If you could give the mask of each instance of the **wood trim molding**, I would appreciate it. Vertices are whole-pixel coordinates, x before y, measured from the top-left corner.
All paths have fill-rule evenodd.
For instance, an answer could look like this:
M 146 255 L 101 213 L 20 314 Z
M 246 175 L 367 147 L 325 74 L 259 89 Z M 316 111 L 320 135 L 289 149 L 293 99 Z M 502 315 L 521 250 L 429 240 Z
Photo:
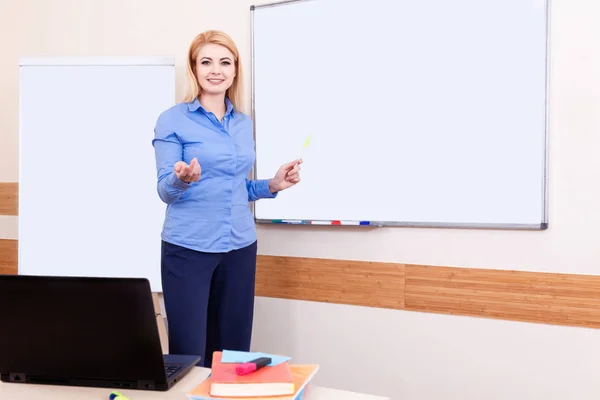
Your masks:
M 600 276 L 528 272 L 520 271 L 444 267 L 373 262 L 259 255 L 257 261 L 256 292 L 257 296 L 414 311 L 562 325 L 600 328 Z M 18 270 L 17 240 L 0 240 L 0 274 L 16 274 Z M 18 215 L 18 183 L 0 183 L 0 215 Z
M 600 276 L 483 269 L 473 269 L 449 267 L 432 267 L 411 265 L 406 267 L 405 305 L 407 310 L 468 316 L 474 316 L 508 320 L 574 326 L 600 328 Z
M 600 276 L 545 273 L 503 270 L 478 269 L 333 260 L 269 256 L 259 256 L 257 270 L 257 296 L 314 301 L 406 310 L 411 311 L 480 317 L 536 323 L 600 328 Z
M 401 310 L 488 318 L 559 325 L 600 328 L 600 276 L 446 267 L 325 259 L 258 255 L 257 261 L 256 296 L 383 308 Z M 0 240 L 0 274 L 17 274 L 17 240 Z
M 0 274 L 16 274 L 18 271 L 17 262 L 18 264 L 18 242 L 15 240 L 0 239 Z
M 256 292 L 258 296 L 323 302 L 352 305 L 397 309 L 404 309 L 405 267 L 401 264 L 323 259 L 269 256 L 259 255 L 257 261 Z
M 0 215 L 9 215 L 14 216 L 18 215 L 18 182 L 0 182 Z

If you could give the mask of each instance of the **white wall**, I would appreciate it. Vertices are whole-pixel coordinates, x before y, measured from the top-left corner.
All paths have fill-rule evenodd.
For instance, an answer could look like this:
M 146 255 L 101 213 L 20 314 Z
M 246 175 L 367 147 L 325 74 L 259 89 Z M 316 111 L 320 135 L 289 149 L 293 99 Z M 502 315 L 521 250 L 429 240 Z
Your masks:
M 599 331 L 480 319 L 260 298 L 257 302 L 254 348 L 291 354 L 296 361 L 321 363 L 323 368 L 316 380 L 319 384 L 370 392 L 405 400 L 450 399 L 596 399 L 600 393 Z M 600 270 L 600 249 L 596 227 L 600 222 L 600 185 L 600 158 L 595 156 L 600 148 L 600 23 L 600 3 L 596 0 L 553 0 L 550 144 L 550 229 L 545 232 L 505 232 L 405 229 L 366 230 L 268 226 L 259 226 L 260 254 L 369 260 L 472 267 L 599 274 Z M 247 67 L 249 63 L 249 0 L 175 0 L 171 1 L 123 0 L 52 0 L 0 0 L 0 23 L 5 44 L 0 57 L 0 181 L 17 181 L 18 57 L 36 55 L 176 55 L 180 89 L 183 83 L 185 52 L 194 34 L 209 28 L 225 29 L 237 40 Z M 0 219 L 0 231 L 16 238 L 16 229 Z
M 314 383 L 389 396 L 395 400 L 539 400 L 578 400 L 597 399 L 600 394 L 599 372 L 600 368 L 600 330 L 559 327 L 485 319 L 388 310 L 261 298 L 256 304 L 255 336 L 253 347 L 274 352 L 293 355 L 296 362 L 321 362 L 321 368 Z
M 0 215 L 0 239 L 16 239 L 18 235 L 18 217 L 14 216 L 10 216 Z

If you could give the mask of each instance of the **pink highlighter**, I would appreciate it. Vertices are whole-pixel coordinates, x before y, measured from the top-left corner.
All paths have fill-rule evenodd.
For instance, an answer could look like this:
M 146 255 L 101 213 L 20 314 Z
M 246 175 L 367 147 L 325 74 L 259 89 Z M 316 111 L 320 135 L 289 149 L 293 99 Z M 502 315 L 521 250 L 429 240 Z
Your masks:
M 272 362 L 272 359 L 267 357 L 261 357 L 250 361 L 236 366 L 236 371 L 237 375 L 244 375 L 249 374 L 262 368 L 268 365 Z

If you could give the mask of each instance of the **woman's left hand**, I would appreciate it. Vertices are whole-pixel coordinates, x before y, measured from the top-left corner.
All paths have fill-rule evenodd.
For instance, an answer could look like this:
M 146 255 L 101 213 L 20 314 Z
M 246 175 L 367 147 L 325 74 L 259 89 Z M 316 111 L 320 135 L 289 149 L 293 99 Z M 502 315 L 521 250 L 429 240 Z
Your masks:
M 300 179 L 299 173 L 302 160 L 298 159 L 284 165 L 280 167 L 276 174 L 273 178 L 269 180 L 269 189 L 271 193 L 279 192 L 286 189 L 291 187 L 298 183 Z

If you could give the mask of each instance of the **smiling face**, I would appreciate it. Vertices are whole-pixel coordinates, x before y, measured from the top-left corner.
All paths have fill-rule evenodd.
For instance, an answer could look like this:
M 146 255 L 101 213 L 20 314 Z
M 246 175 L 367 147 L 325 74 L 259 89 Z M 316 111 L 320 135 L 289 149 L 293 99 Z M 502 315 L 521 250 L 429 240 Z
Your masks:
M 236 75 L 236 68 L 233 54 L 225 46 L 209 43 L 202 46 L 196 58 L 196 75 L 203 92 L 212 95 L 224 95 L 231 86 Z

